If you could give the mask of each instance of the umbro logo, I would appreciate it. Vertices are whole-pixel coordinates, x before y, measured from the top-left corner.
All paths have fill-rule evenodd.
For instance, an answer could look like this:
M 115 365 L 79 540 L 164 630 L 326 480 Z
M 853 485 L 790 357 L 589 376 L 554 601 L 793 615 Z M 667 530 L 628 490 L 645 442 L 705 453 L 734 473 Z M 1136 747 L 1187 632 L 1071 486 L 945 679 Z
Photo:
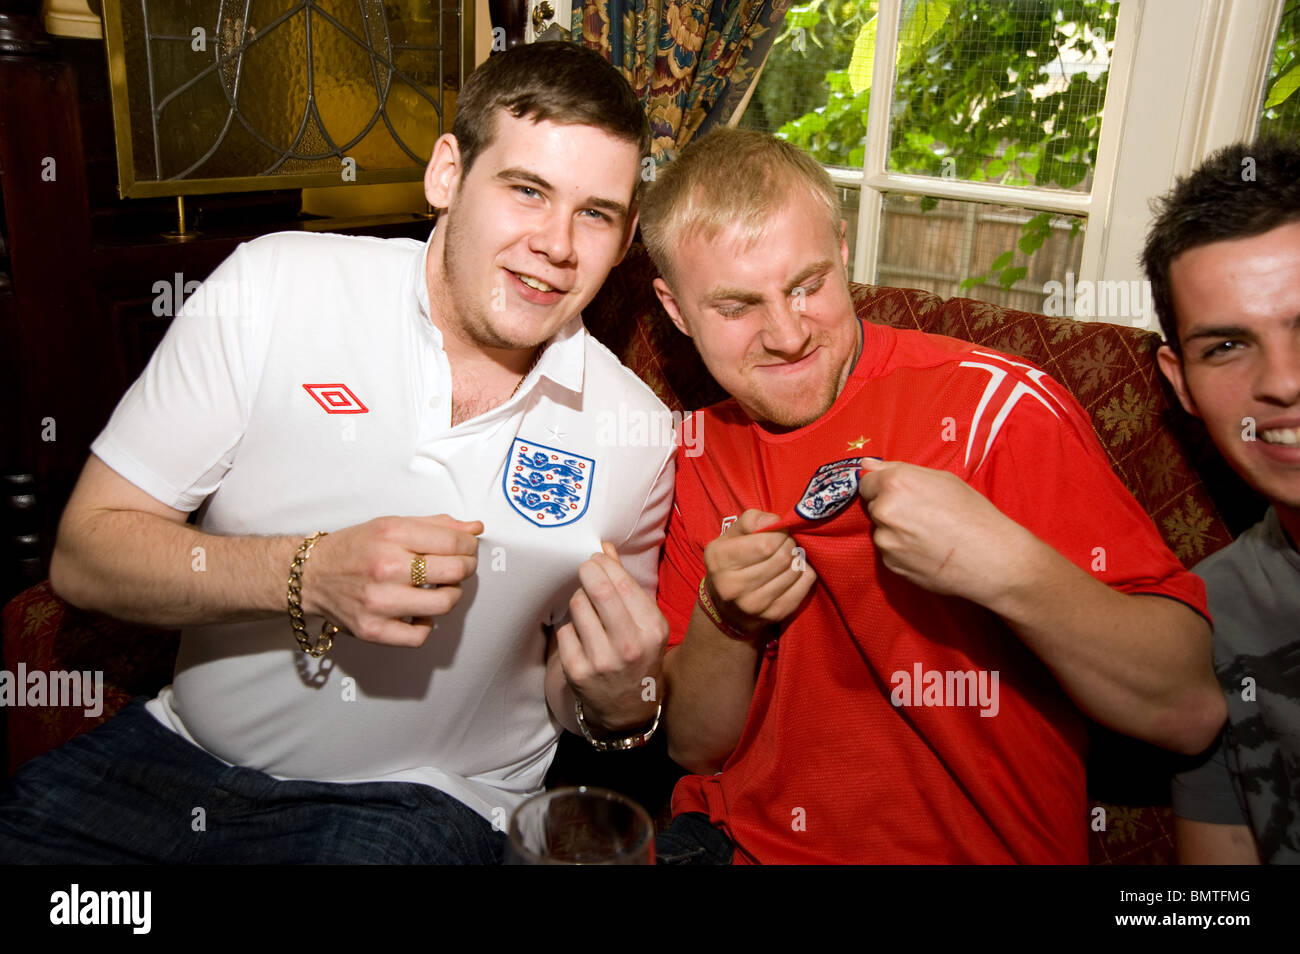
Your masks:
M 344 383 L 310 384 L 303 383 L 303 387 L 326 412 L 332 414 L 355 414 L 368 413 L 368 409 Z

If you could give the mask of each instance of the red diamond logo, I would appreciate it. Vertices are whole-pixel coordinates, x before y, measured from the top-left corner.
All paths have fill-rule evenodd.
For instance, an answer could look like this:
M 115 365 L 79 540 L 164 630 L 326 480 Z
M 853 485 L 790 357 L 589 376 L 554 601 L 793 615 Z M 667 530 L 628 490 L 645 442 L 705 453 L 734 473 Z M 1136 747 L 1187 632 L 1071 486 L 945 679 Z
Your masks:
M 353 414 L 368 413 L 368 409 L 345 384 L 339 383 L 330 384 L 303 384 L 302 386 L 328 414 Z

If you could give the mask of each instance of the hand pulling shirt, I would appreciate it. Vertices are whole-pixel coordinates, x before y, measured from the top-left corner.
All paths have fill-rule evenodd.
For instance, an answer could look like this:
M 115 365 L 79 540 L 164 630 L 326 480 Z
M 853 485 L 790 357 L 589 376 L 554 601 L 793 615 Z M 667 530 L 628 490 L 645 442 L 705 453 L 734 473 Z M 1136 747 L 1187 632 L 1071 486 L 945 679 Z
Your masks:
M 872 456 L 953 472 L 1070 561 L 1120 591 L 1166 595 L 1205 613 L 1204 587 L 1169 552 L 1148 517 L 1115 476 L 1082 408 L 1060 385 L 1029 364 L 955 339 L 863 323 L 863 353 L 832 409 L 814 423 L 781 435 L 761 429 L 732 400 L 698 412 L 693 428 L 703 456 L 679 452 L 676 498 L 660 570 L 659 600 L 672 628 L 671 647 L 683 640 L 704 572 L 702 549 L 747 508 L 779 514 L 819 577 L 808 600 L 763 654 L 747 720 L 735 749 L 718 775 L 685 777 L 674 791 L 673 813 L 704 812 L 736 842 L 736 863 L 1087 862 L 1084 719 L 1043 664 L 997 616 L 969 601 L 927 592 L 885 568 L 871 541 L 871 522 L 857 490 L 860 458 Z

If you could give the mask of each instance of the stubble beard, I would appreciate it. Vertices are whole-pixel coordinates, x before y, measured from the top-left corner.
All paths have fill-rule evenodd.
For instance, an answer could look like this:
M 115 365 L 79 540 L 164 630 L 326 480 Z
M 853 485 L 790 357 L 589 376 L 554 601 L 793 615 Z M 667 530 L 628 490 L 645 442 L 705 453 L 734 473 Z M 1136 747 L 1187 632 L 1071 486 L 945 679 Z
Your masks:
M 800 412 L 788 407 L 784 407 L 768 400 L 757 387 L 752 387 L 750 404 L 759 421 L 769 426 L 782 430 L 794 430 L 813 423 L 829 411 L 837 397 L 833 379 L 826 386 L 813 406 L 813 410 Z
M 457 218 L 448 214 L 443 249 L 443 272 L 447 283 L 442 296 L 450 312 L 444 317 L 448 325 L 454 327 L 461 337 L 483 348 L 510 350 L 532 349 L 542 342 L 521 341 L 503 336 L 493 325 L 480 302 L 464 301 L 458 296 L 457 290 L 469 288 L 473 281 L 462 266 L 467 257 L 463 250 Z M 502 286 L 499 293 L 504 296 L 506 290 Z
M 770 399 L 762 390 L 756 372 L 757 365 L 770 361 L 773 356 L 763 353 L 754 356 L 746 361 L 745 374 L 749 381 L 749 393 L 745 402 L 750 408 L 750 415 L 763 424 L 781 430 L 794 430 L 813 423 L 829 411 L 842 389 L 842 383 L 839 379 L 843 372 L 842 368 L 831 369 L 827 375 L 816 387 L 816 398 L 812 403 L 812 410 L 800 410 Z M 828 347 L 831 340 L 829 335 L 823 334 L 814 338 L 813 347 Z M 796 388 L 797 394 L 802 395 L 812 390 L 805 386 Z M 809 406 L 801 401 L 804 407 Z

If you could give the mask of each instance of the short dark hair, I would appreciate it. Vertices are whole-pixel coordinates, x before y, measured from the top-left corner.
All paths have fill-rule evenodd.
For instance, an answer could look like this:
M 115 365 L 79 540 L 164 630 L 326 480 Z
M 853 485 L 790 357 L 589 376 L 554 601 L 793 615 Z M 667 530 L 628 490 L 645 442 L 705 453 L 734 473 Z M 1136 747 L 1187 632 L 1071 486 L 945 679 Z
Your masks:
M 517 118 L 592 126 L 638 146 L 642 161 L 650 152 L 652 139 L 645 112 L 625 78 L 598 53 L 567 41 L 548 41 L 519 46 L 492 56 L 471 73 L 459 95 L 452 131 L 458 142 L 462 163 L 461 177 L 467 174 L 478 155 L 492 144 L 496 131 L 496 115 L 502 108 Z
M 1253 143 L 1239 143 L 1217 150 L 1194 172 L 1178 180 L 1172 191 L 1154 203 L 1155 220 L 1148 233 L 1142 261 L 1152 288 L 1152 297 L 1166 342 L 1176 351 L 1181 350 L 1169 279 L 1170 264 L 1175 257 L 1190 249 L 1218 242 L 1253 237 L 1300 219 L 1300 143 L 1267 137 Z

